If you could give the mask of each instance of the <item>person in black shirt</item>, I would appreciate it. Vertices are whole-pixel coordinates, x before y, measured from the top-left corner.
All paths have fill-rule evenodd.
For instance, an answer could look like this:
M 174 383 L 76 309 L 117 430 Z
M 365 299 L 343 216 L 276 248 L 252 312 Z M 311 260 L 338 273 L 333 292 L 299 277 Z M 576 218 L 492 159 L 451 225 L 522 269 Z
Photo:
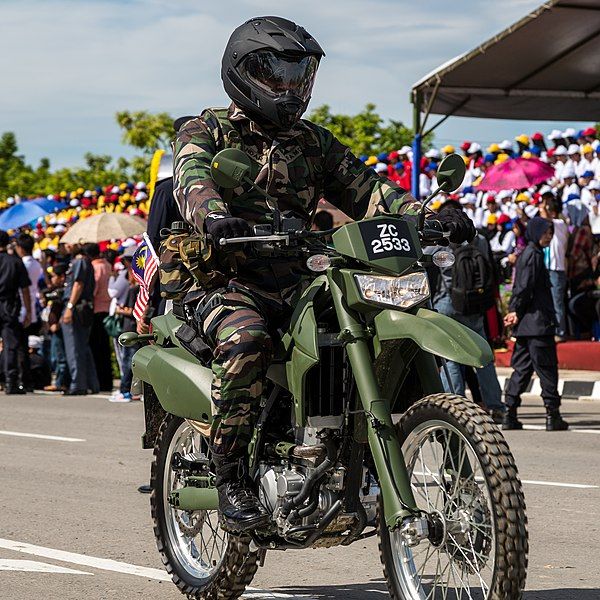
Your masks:
M 549 274 L 544 262 L 543 248 L 548 247 L 553 236 L 553 221 L 535 217 L 528 222 L 526 233 L 528 244 L 517 260 L 512 296 L 509 305 L 509 311 L 504 320 L 505 326 L 513 326 L 513 334 L 516 338 L 511 363 L 513 371 L 506 388 L 506 404 L 508 408 L 503 424 L 503 429 L 522 429 L 523 425 L 517 418 L 517 410 L 521 403 L 521 394 L 525 392 L 535 369 L 540 379 L 542 394 L 547 413 L 546 427 L 548 431 L 567 430 L 569 425 L 561 418 L 560 411 L 561 398 L 558 389 L 558 363 L 554 336 L 556 324 L 554 307 Z
M 72 247 L 71 250 L 75 256 L 67 273 L 63 298 L 65 305 L 61 321 L 66 354 L 71 378 L 70 388 L 63 393 L 67 395 L 85 395 L 90 391 L 97 394 L 99 390 L 99 384 L 92 353 L 89 345 L 91 328 L 93 320 L 93 298 L 95 283 L 93 267 L 88 259 Z
M 25 394 L 25 388 L 17 382 L 19 374 L 17 356 L 21 327 L 28 327 L 31 322 L 32 316 L 31 298 L 29 292 L 30 280 L 22 260 L 16 256 L 8 253 L 9 235 L 4 231 L 0 230 L 0 335 L 3 341 L 3 368 L 5 376 L 5 394 Z M 22 326 L 19 322 L 19 315 L 21 307 L 21 294 L 26 311 L 25 319 Z

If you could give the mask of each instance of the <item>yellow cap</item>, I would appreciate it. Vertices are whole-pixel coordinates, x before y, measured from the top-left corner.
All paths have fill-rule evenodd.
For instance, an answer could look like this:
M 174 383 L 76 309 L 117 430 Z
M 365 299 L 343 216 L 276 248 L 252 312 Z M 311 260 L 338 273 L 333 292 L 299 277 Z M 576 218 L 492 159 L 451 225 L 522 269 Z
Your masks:
M 519 136 L 515 137 L 515 140 L 520 143 L 524 145 L 528 145 L 529 143 L 529 138 L 528 136 L 524 134 L 520 134 Z
M 494 214 L 489 214 L 487 218 L 487 224 L 490 225 L 495 225 L 497 222 L 497 216 Z
M 79 187 L 77 190 L 77 194 L 79 194 L 79 195 L 83 194 L 85 190 L 83 189 L 85 188 Z
M 490 153 L 500 153 L 501 151 L 501 149 L 497 143 L 493 143 L 487 148 L 487 152 Z
M 370 166 L 375 165 L 378 161 L 376 156 L 372 155 L 365 161 L 365 165 Z
M 77 193 L 76 191 L 72 191 L 69 196 L 72 199 L 76 199 L 77 197 Z
M 65 191 L 61 191 L 59 195 L 62 199 L 63 198 L 67 197 L 67 192 Z
M 451 145 L 446 145 L 440 150 L 445 154 L 451 154 L 455 152 L 455 147 Z
M 127 188 L 127 184 L 126 183 L 122 183 L 119 185 L 119 189 L 121 190 L 125 190 Z
M 530 201 L 530 197 L 527 193 L 523 192 L 522 192 L 517 195 L 516 200 L 518 202 L 528 202 Z
M 499 154 L 494 164 L 497 165 L 502 163 L 509 159 L 509 155 L 505 153 L 500 153 L 502 154 Z
M 532 158 L 532 153 L 528 151 L 524 151 L 521 156 L 521 157 L 525 159 L 529 159 Z
M 585 144 L 582 148 L 582 154 L 593 153 L 594 151 L 594 149 L 591 144 Z

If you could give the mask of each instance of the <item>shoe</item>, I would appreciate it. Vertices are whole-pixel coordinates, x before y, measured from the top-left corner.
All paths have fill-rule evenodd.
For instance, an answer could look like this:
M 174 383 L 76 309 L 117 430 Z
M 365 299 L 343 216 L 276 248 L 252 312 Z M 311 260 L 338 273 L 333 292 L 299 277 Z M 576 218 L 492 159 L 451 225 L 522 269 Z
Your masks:
M 5 394 L 8 395 L 23 395 L 27 393 L 25 389 L 22 385 L 18 384 L 7 384 L 6 388 L 5 389 Z
M 62 392 L 64 396 L 83 396 L 87 395 L 87 390 L 75 390 L 67 389 Z
M 216 474 L 216 485 L 218 493 L 220 522 L 223 529 L 231 533 L 238 533 L 259 528 L 268 524 L 270 516 L 251 487 L 251 483 L 247 475 L 248 469 L 243 459 L 234 460 L 223 458 L 217 458 L 213 456 L 213 462 Z
M 490 416 L 495 424 L 503 424 L 506 411 L 504 410 L 498 409 L 494 409 L 490 411 Z
M 128 392 L 124 394 L 118 391 L 117 391 L 109 398 L 109 402 L 118 403 L 127 403 L 131 401 L 131 396 Z
M 564 420 L 560 414 L 559 410 L 553 410 L 547 412 L 546 421 L 546 431 L 564 431 L 569 429 L 569 424 Z
M 146 484 L 145 484 L 138 487 L 138 492 L 144 494 L 149 494 L 152 492 L 152 488 L 150 485 Z
M 255 529 L 268 525 L 269 515 L 254 492 L 250 488 L 244 478 L 234 481 L 228 481 L 218 486 L 219 510 L 222 528 L 231 533 L 237 533 Z
M 517 413 L 516 409 L 509 408 L 504 415 L 502 423 L 502 430 L 523 430 L 523 424 L 517 418 Z

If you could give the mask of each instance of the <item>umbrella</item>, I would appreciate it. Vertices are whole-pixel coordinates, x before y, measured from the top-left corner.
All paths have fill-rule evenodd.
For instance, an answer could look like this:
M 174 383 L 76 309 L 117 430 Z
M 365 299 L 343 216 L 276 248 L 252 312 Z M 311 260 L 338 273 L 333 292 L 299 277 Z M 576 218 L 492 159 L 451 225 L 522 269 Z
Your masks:
M 17 228 L 38 219 L 39 217 L 43 217 L 51 211 L 32 201 L 25 201 L 11 207 L 0 214 L 0 229 L 4 230 Z
M 114 239 L 123 239 L 142 234 L 146 229 L 147 225 L 145 221 L 137 217 L 121 213 L 102 213 L 78 221 L 64 234 L 60 240 L 61 243 L 68 243 L 72 244 L 90 242 L 99 242 Z
M 55 200 L 51 200 L 46 198 L 39 198 L 29 201 L 36 204 L 46 210 L 47 213 L 55 212 L 55 211 L 64 209 L 67 205 L 63 202 L 59 202 Z
M 508 160 L 498 165 L 491 167 L 486 173 L 478 188 L 482 190 L 497 191 L 511 189 L 524 189 L 543 182 L 555 176 L 555 172 L 553 167 L 536 158 L 524 159 L 526 158 L 518 158 Z

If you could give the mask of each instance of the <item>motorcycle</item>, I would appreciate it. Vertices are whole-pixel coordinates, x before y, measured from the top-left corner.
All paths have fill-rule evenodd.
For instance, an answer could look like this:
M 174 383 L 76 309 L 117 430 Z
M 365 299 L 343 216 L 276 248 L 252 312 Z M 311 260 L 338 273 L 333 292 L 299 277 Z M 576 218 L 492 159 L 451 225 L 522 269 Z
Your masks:
M 469 329 L 430 308 L 427 266 L 452 264 L 453 254 L 443 248 L 431 256 L 423 253 L 423 246 L 447 244 L 448 233 L 428 228 L 424 208 L 416 223 L 394 215 L 377 216 L 327 232 L 312 232 L 298 228 L 298 222 L 275 213 L 271 231 L 260 226 L 251 237 L 214 240 L 221 248 L 245 246 L 270 255 L 302 257 L 312 273 L 275 351 L 249 451 L 250 474 L 260 498 L 270 515 L 269 525 L 240 535 L 229 534 L 219 527 L 218 501 L 209 443 L 211 420 L 211 370 L 197 359 L 175 334 L 191 315 L 184 307 L 153 319 L 151 334 L 126 333 L 119 338 L 123 346 L 147 341 L 133 356 L 134 385 L 143 396 L 145 416 L 144 448 L 153 448 L 151 509 L 157 543 L 163 563 L 181 592 L 191 598 L 239 598 L 269 551 L 345 546 L 377 534 L 384 575 L 392 598 L 407 600 L 451 599 L 520 599 L 526 578 L 528 539 L 524 497 L 515 462 L 504 437 L 487 412 L 469 400 L 443 391 L 440 375 L 445 359 L 480 368 L 494 358 L 486 341 Z M 221 189 L 232 189 L 244 183 L 253 186 L 250 159 L 240 150 L 226 149 L 215 155 L 210 173 Z M 442 161 L 438 173 L 438 192 L 456 190 L 464 176 L 464 162 L 455 154 Z

